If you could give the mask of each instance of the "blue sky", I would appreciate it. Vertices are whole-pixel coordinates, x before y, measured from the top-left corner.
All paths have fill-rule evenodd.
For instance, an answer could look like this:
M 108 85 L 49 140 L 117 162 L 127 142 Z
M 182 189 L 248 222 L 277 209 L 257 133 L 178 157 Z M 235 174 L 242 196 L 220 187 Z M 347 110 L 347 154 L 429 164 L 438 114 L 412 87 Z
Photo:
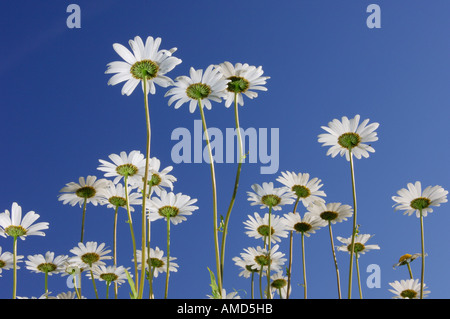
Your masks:
M 363 298 L 391 298 L 389 282 L 409 278 L 406 268 L 391 268 L 402 254 L 420 252 L 420 220 L 394 211 L 391 197 L 409 182 L 420 181 L 425 185 L 440 185 L 448 189 L 449 102 L 450 46 L 448 39 L 450 2 L 439 0 L 426 4 L 421 1 L 290 1 L 238 1 L 85 1 L 77 0 L 81 10 L 81 29 L 69 29 L 66 24 L 68 1 L 1 2 L 0 10 L 2 49 L 0 67 L 2 94 L 0 125 L 0 142 L 3 152 L 0 162 L 4 168 L 0 188 L 0 210 L 10 209 L 13 202 L 18 202 L 26 212 L 34 209 L 50 226 L 45 237 L 31 237 L 19 242 L 18 253 L 25 256 L 53 251 L 56 255 L 67 254 L 78 243 L 81 224 L 81 208 L 61 204 L 57 197 L 61 188 L 67 183 L 88 175 L 101 176 L 98 159 L 107 159 L 108 154 L 134 150 L 145 151 L 145 117 L 142 91 L 137 90 L 130 96 L 121 96 L 121 85 L 107 86 L 109 75 L 104 74 L 107 63 L 120 59 L 111 46 L 116 42 L 125 44 L 136 35 L 162 37 L 162 48 L 178 47 L 176 55 L 184 61 L 168 74 L 172 78 L 187 74 L 191 66 L 198 69 L 226 61 L 262 66 L 269 79 L 265 91 L 239 109 L 242 128 L 279 128 L 279 171 L 274 174 L 260 174 L 261 163 L 247 163 L 243 167 L 238 195 L 231 218 L 227 244 L 224 287 L 229 291 L 238 290 L 242 298 L 250 297 L 250 280 L 238 276 L 240 271 L 230 259 L 249 247 L 262 243 L 246 236 L 243 223 L 249 214 L 266 212 L 248 203 L 246 194 L 254 183 L 274 182 L 283 170 L 302 172 L 321 179 L 329 202 L 352 203 L 349 165 L 342 157 L 331 158 L 317 141 L 322 126 L 335 118 L 361 116 L 379 124 L 378 141 L 371 144 L 377 151 L 368 158 L 355 161 L 359 224 L 362 233 L 375 234 L 370 243 L 381 245 L 380 251 L 371 251 L 360 258 Z M 198 199 L 199 209 L 182 224 L 172 227 L 171 251 L 181 268 L 171 275 L 169 298 L 204 298 L 210 293 L 208 268 L 215 269 L 213 245 L 210 171 L 207 163 L 173 163 L 171 156 L 173 130 L 182 127 L 192 131 L 200 112 L 190 114 L 186 104 L 177 110 L 167 105 L 166 89 L 157 87 L 157 93 L 149 96 L 152 127 L 152 156 L 158 157 L 164 167 L 172 164 L 177 180 L 174 190 Z M 450 254 L 446 244 L 446 226 L 450 220 L 445 203 L 425 219 L 426 272 L 425 281 L 433 298 L 448 298 Z M 305 241 L 309 298 L 336 298 L 335 276 L 327 229 L 322 229 Z M 89 205 L 87 209 L 85 240 L 112 244 L 113 210 Z M 219 208 L 225 210 L 232 192 L 236 163 L 216 164 Z M 18 295 L 32 297 L 43 293 L 44 275 L 29 272 L 22 263 L 18 275 Z M 208 126 L 223 129 L 234 127 L 234 112 L 215 102 L 211 111 L 206 111 Z M 123 265 L 131 267 L 130 236 L 123 210 L 119 218 L 119 254 Z M 293 298 L 302 298 L 300 236 L 294 241 Z M 381 7 L 381 29 L 368 29 L 366 7 L 373 2 Z M 368 275 L 366 266 L 377 263 L 381 270 L 381 287 L 370 289 L 364 284 Z M 152 225 L 152 242 L 165 251 L 165 223 L 161 220 Z M 338 251 L 343 293 L 347 290 L 348 255 Z M 65 279 L 55 274 L 49 281 L 49 289 L 54 294 L 68 291 Z M 10 298 L 12 294 L 12 271 L 3 271 L 1 298 Z M 334 236 L 350 237 L 351 221 L 333 227 Z M 155 284 L 156 298 L 163 296 L 163 277 L 157 277 Z M 12 251 L 12 238 L 0 238 L 2 251 Z M 90 282 L 84 277 L 83 292 L 87 297 L 94 297 Z M 420 262 L 412 264 L 415 276 L 419 278 Z M 122 297 L 127 298 L 129 288 L 125 284 L 121 290 Z M 284 239 L 280 249 L 287 253 L 288 241 Z M 277 214 L 287 213 L 293 208 L 287 207 Z M 99 285 L 100 295 L 104 296 L 104 285 Z M 359 297 L 355 284 L 353 298 Z

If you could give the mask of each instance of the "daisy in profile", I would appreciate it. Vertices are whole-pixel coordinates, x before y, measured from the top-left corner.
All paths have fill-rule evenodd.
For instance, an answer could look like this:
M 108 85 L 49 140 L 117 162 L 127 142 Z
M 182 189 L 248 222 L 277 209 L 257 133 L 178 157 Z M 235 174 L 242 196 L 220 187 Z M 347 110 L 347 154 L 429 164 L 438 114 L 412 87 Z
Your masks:
M 261 239 L 262 238 L 265 242 L 269 235 L 269 231 L 272 243 L 280 242 L 282 238 L 288 237 L 288 233 L 285 228 L 285 225 L 281 217 L 271 215 L 271 220 L 269 224 L 269 214 L 267 213 L 262 217 L 257 213 L 255 211 L 254 216 L 249 215 L 248 220 L 244 222 L 245 228 L 249 230 L 245 232 L 249 237 L 253 237 L 257 239 Z
M 389 284 L 393 289 L 388 290 L 395 295 L 392 299 L 419 299 L 421 289 L 423 289 L 423 297 L 426 297 L 431 291 L 425 291 L 427 288 L 425 284 L 421 285 L 418 279 L 409 279 L 407 280 L 395 281 Z
M 143 154 L 137 150 L 133 150 L 128 155 L 125 151 L 121 151 L 119 155 L 115 154 L 110 154 L 109 158 L 113 163 L 100 159 L 98 160 L 101 164 L 97 169 L 101 171 L 105 172 L 104 176 L 114 178 L 113 182 L 116 184 L 123 178 L 127 179 L 127 182 L 132 185 L 141 182 L 144 176 L 145 166 L 145 158 Z
M 432 207 L 439 207 L 441 203 L 448 202 L 447 197 L 448 191 L 438 185 L 434 186 L 427 186 L 422 192 L 422 186 L 420 181 L 416 181 L 415 183 L 408 183 L 406 188 L 402 188 L 397 192 L 398 196 L 393 196 L 392 199 L 397 203 L 394 204 L 395 210 L 403 210 L 404 214 L 408 214 L 410 217 L 414 212 L 419 219 L 421 213 L 425 218 L 428 213 L 434 212 Z
M 27 257 L 28 259 L 26 262 L 26 268 L 36 273 L 44 273 L 47 275 L 57 274 L 65 271 L 65 266 L 67 261 L 69 257 L 66 255 L 60 255 L 55 258 L 54 252 L 47 251 L 45 255 L 40 254 L 30 255 Z
M 325 192 L 319 189 L 324 185 L 321 184 L 321 180 L 317 178 L 310 179 L 310 175 L 307 173 L 296 173 L 286 171 L 288 172 L 282 172 L 280 177 L 277 178 L 277 181 L 284 185 L 288 190 L 293 192 L 295 197 L 302 202 L 305 207 L 308 207 L 311 203 L 318 202 L 324 202 L 324 198 L 321 198 L 326 196 Z
M 146 264 L 145 266 L 147 270 L 150 269 L 149 272 L 153 277 L 157 278 L 160 273 L 167 272 L 167 257 L 164 256 L 164 251 L 157 247 L 154 249 L 150 247 L 150 259 L 145 256 Z M 178 272 L 179 265 L 174 262 L 177 258 L 175 257 L 170 257 L 169 270 L 171 272 Z M 137 249 L 137 258 L 139 262 L 142 258 L 142 251 Z M 137 269 L 141 269 L 142 265 L 140 262 Z
M 156 84 L 162 87 L 166 87 L 173 85 L 173 81 L 165 75 L 183 61 L 171 55 L 178 49 L 174 48 L 167 50 L 159 50 L 161 43 L 161 38 L 147 37 L 145 44 L 138 35 L 133 40 L 129 40 L 131 51 L 124 46 L 118 43 L 114 43 L 113 47 L 116 52 L 124 61 L 115 61 L 108 64 L 105 74 L 114 74 L 108 82 L 108 85 L 114 85 L 126 81 L 122 88 L 121 95 L 129 95 L 134 91 L 138 84 L 146 81 L 146 85 L 150 94 L 155 94 L 156 90 L 155 85 Z
M 149 165 L 148 184 L 150 191 L 148 192 L 149 196 L 154 191 L 159 197 L 161 190 L 167 188 L 171 190 L 169 191 L 173 191 L 173 183 L 177 181 L 177 178 L 169 173 L 173 170 L 173 166 L 164 167 L 166 168 L 161 169 L 161 163 L 159 159 L 153 156 L 150 160 Z M 143 190 L 143 178 L 141 181 L 133 186 L 138 188 L 139 190 Z
M 120 183 L 116 184 L 110 181 L 109 181 L 108 185 L 105 189 L 101 197 L 101 202 L 109 208 L 115 209 L 121 207 L 127 210 L 127 203 L 124 185 Z M 133 205 L 137 205 L 141 204 L 142 200 L 142 194 L 138 192 L 131 192 L 128 196 L 130 211 L 134 211 Z
M 413 276 L 411 266 L 411 262 L 420 257 L 422 257 L 422 254 L 418 253 L 412 255 L 410 254 L 405 254 L 400 257 L 398 263 L 394 264 L 393 267 L 394 269 L 398 267 L 406 265 L 408 269 L 409 274 L 411 279 L 413 279 Z
M 283 187 L 275 188 L 272 182 L 266 183 L 265 181 L 261 186 L 258 184 L 253 184 L 251 188 L 252 188 L 254 192 L 247 192 L 249 201 L 251 206 L 259 205 L 261 209 L 268 208 L 275 210 L 281 210 L 283 205 L 291 204 L 295 201 L 292 197 L 292 192 Z
M 14 258 L 13 253 L 8 252 L 6 251 L 2 252 L 2 247 L 0 247 L 0 274 L 1 274 L 3 270 L 8 270 L 13 268 L 14 264 Z M 21 259 L 25 258 L 23 257 L 25 256 L 16 256 L 17 262 L 21 262 Z M 16 266 L 18 270 L 20 267 Z
M 373 237 L 373 235 L 367 234 L 361 234 L 359 233 L 355 235 L 354 242 L 354 252 L 358 254 L 359 255 L 364 254 L 369 251 L 372 250 L 378 250 L 380 249 L 379 245 L 374 244 L 368 245 L 367 246 L 367 241 Z M 349 238 L 345 238 L 338 236 L 337 238 L 343 245 L 339 246 L 337 250 L 351 253 L 351 247 L 352 239 L 350 236 Z
M 213 65 L 209 65 L 203 73 L 202 69 L 197 70 L 191 67 L 189 76 L 180 76 L 175 79 L 175 87 L 170 89 L 164 96 L 171 96 L 168 102 L 169 106 L 176 101 L 174 108 L 177 109 L 185 103 L 189 103 L 189 112 L 193 114 L 198 104 L 201 108 L 205 107 L 210 111 L 212 107 L 211 101 L 217 102 L 221 103 L 221 98 L 225 96 L 225 90 L 229 81 L 223 78 L 220 70 Z
M 217 65 L 224 78 L 229 81 L 226 89 L 225 102 L 225 106 L 229 108 L 235 99 L 235 94 L 237 99 L 237 103 L 242 106 L 244 103 L 243 95 L 251 99 L 258 97 L 256 90 L 263 91 L 268 91 L 264 86 L 270 77 L 266 76 L 262 76 L 264 72 L 261 65 L 258 67 L 247 64 L 237 63 L 234 65 L 227 61 Z
M 105 243 L 98 244 L 97 242 L 90 241 L 85 244 L 81 242 L 77 246 L 70 250 L 70 252 L 75 255 L 70 258 L 71 263 L 76 265 L 80 268 L 91 268 L 94 266 L 98 266 L 105 265 L 104 260 L 109 260 L 113 258 L 107 255 L 112 251 L 105 249 Z
M 356 115 L 354 118 L 349 120 L 346 116 L 342 117 L 342 120 L 335 119 L 328 123 L 328 126 L 322 126 L 321 128 L 327 132 L 318 136 L 318 141 L 324 145 L 322 146 L 330 146 L 326 154 L 334 157 L 339 154 L 343 157 L 345 155 L 347 160 L 350 160 L 350 153 L 358 159 L 362 157 L 369 158 L 369 152 L 376 152 L 368 143 L 373 142 L 378 140 L 376 129 L 379 127 L 379 123 L 372 123 L 368 125 L 369 119 L 367 119 L 360 123 L 360 115 Z
M 106 282 L 107 288 L 113 283 L 120 285 L 124 283 L 128 279 L 125 271 L 130 269 L 122 266 L 114 266 L 96 265 L 92 267 L 92 272 L 87 274 L 88 277 L 92 279 L 92 277 L 97 280 Z M 107 292 L 107 299 L 108 297 L 108 290 Z
M 288 289 L 288 280 L 286 276 L 284 276 L 282 271 L 279 271 L 271 276 L 271 286 L 270 284 L 272 294 L 276 292 L 280 297 L 280 299 L 286 299 L 288 295 L 287 291 Z
M 297 213 L 289 213 L 284 215 L 284 219 L 283 221 L 287 229 L 295 232 L 300 233 L 308 237 L 322 227 L 326 225 L 323 220 L 314 215 L 310 213 L 305 213 L 303 218 Z
M 28 236 L 36 235 L 37 236 L 45 236 L 43 230 L 48 229 L 49 222 L 41 222 L 34 224 L 33 223 L 41 216 L 33 211 L 29 211 L 22 219 L 22 208 L 15 201 L 12 205 L 11 213 L 7 210 L 0 214 L 0 235 L 4 237 L 10 236 L 15 239 L 19 238 L 23 240 Z
M 192 212 L 198 209 L 199 207 L 192 205 L 197 202 L 197 199 L 191 199 L 191 197 L 180 193 L 175 194 L 175 193 L 162 190 L 159 197 L 152 197 L 151 201 L 147 202 L 148 218 L 153 221 L 163 218 L 167 220 L 170 219 L 170 222 L 176 225 L 186 220 L 186 216 L 192 215 Z

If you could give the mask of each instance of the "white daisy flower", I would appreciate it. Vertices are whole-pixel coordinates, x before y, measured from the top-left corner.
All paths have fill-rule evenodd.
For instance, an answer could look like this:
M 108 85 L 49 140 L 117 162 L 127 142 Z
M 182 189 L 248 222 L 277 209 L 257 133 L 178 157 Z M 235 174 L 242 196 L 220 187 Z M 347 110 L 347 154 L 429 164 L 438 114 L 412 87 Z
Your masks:
M 283 222 L 285 223 L 287 229 L 291 231 L 296 231 L 294 232 L 302 233 L 308 237 L 322 227 L 326 225 L 325 221 L 318 217 L 308 212 L 304 214 L 303 218 L 297 213 L 292 213 L 284 214 L 284 218 Z
M 48 296 L 48 299 L 78 299 L 76 292 L 70 291 L 66 292 L 59 293 L 57 296 Z M 86 297 L 81 297 L 81 299 L 86 299 Z
M 78 243 L 78 246 L 70 250 L 75 256 L 71 257 L 70 262 L 77 264 L 81 268 L 91 268 L 96 265 L 98 266 L 105 265 L 104 260 L 108 260 L 113 258 L 107 255 L 112 251 L 110 250 L 105 250 L 105 243 L 101 243 L 100 245 L 96 242 L 91 241 L 85 244 L 81 242 Z
M 147 83 L 147 91 L 152 94 L 155 94 L 155 84 L 163 87 L 167 87 L 173 85 L 173 81 L 168 77 L 164 75 L 171 71 L 174 67 L 183 61 L 171 55 L 178 49 L 174 48 L 167 50 L 159 50 L 161 42 L 161 38 L 147 37 L 145 44 L 139 36 L 135 36 L 134 40 L 129 40 L 129 44 L 132 50 L 132 52 L 122 45 L 118 43 L 113 44 L 113 48 L 124 61 L 117 61 L 107 64 L 108 68 L 105 73 L 110 74 L 115 73 L 108 82 L 108 85 L 114 85 L 126 81 L 122 89 L 121 93 L 129 96 L 140 82 L 143 87 L 143 80 L 145 79 Z
M 271 290 L 271 294 L 275 293 L 275 292 L 279 294 L 281 299 L 286 299 L 288 288 L 288 280 L 286 276 L 284 276 L 282 271 L 279 271 L 271 276 L 271 282 L 270 286 Z
M 189 110 L 192 114 L 200 102 L 202 107 L 206 107 L 209 111 L 212 106 L 210 101 L 221 102 L 221 98 L 225 96 L 225 90 L 229 81 L 224 79 L 218 68 L 215 68 L 214 65 L 209 65 L 204 73 L 202 69 L 196 70 L 191 67 L 190 70 L 190 76 L 181 76 L 176 78 L 175 87 L 170 89 L 165 95 L 166 97 L 172 95 L 168 102 L 169 107 L 174 101 L 178 100 L 175 104 L 175 109 L 177 109 L 183 104 L 189 102 Z
M 66 255 L 60 255 L 55 258 L 54 252 L 47 251 L 45 256 L 41 254 L 31 255 L 27 256 L 28 260 L 24 262 L 26 262 L 26 268 L 36 273 L 45 273 L 49 275 L 56 274 L 60 273 L 65 271 L 65 265 L 69 257 Z
M 59 200 L 64 202 L 62 204 L 69 204 L 74 207 L 77 203 L 81 207 L 85 200 L 87 204 L 90 203 L 96 206 L 101 202 L 101 196 L 108 184 L 108 180 L 104 179 L 99 179 L 95 176 L 88 175 L 86 179 L 83 177 L 79 177 L 79 183 L 73 182 L 68 183 L 59 191 L 65 194 L 59 195 Z
M 330 222 L 333 224 L 345 221 L 353 215 L 353 211 L 352 207 L 348 205 L 344 205 L 340 203 L 328 203 L 326 204 L 321 202 L 317 202 L 307 208 L 308 212 L 315 216 L 319 217 L 327 223 Z
M 3 270 L 8 270 L 13 268 L 14 266 L 13 260 L 14 256 L 12 253 L 5 251 L 6 252 L 2 252 L 2 247 L 0 247 L 0 274 L 1 274 Z M 23 256 L 16 256 L 16 261 L 19 262 L 25 257 Z M 19 269 L 21 269 L 17 266 L 16 268 Z
M 33 211 L 29 211 L 22 219 L 22 208 L 15 202 L 12 204 L 11 215 L 8 209 L 6 211 L 0 214 L 0 235 L 4 237 L 9 236 L 23 239 L 24 241 L 27 236 L 35 235 L 40 236 L 45 236 L 45 233 L 41 230 L 48 229 L 49 222 L 40 222 L 33 225 L 33 223 L 41 216 Z
M 172 166 L 165 167 L 164 169 L 161 169 L 161 163 L 159 159 L 155 157 L 150 158 L 149 165 L 148 184 L 151 188 L 151 192 L 155 191 L 155 193 L 159 196 L 162 189 L 169 188 L 172 192 L 173 188 L 173 183 L 177 181 L 177 178 L 169 173 L 173 170 Z M 132 185 L 140 190 L 144 189 L 143 188 L 143 178 L 138 184 Z
M 317 202 L 324 202 L 324 199 L 320 197 L 326 197 L 325 191 L 319 190 L 322 186 L 320 179 L 316 178 L 310 179 L 310 175 L 307 173 L 299 173 L 297 174 L 293 172 L 281 172 L 281 176 L 277 178 L 277 181 L 284 185 L 291 191 L 295 194 L 295 197 L 301 201 L 306 208 L 312 203 Z
M 106 173 L 103 175 L 106 177 L 112 177 L 115 179 L 113 181 L 116 185 L 123 177 L 127 176 L 128 184 L 131 185 L 141 182 L 144 176 L 145 166 L 145 157 L 140 151 L 134 150 L 128 154 L 124 151 L 121 152 L 120 155 L 114 154 L 110 154 L 109 157 L 112 163 L 101 159 L 98 160 L 101 164 L 97 169 Z
M 221 295 L 217 297 L 211 296 L 212 295 L 208 295 L 206 296 L 210 299 L 241 299 L 241 297 L 239 296 L 237 291 L 233 291 L 233 292 L 227 294 L 226 290 L 223 288 L 222 287 L 221 294 Z
M 251 99 L 256 98 L 259 94 L 255 90 L 267 91 L 267 89 L 263 86 L 270 77 L 261 75 L 264 73 L 261 66 L 257 67 L 248 65 L 248 64 L 237 63 L 233 66 L 230 62 L 226 61 L 217 66 L 225 79 L 229 80 L 226 91 L 225 100 L 225 106 L 229 107 L 234 101 L 235 94 L 237 94 L 237 101 L 240 106 L 244 105 L 243 95 L 244 95 Z
M 287 204 L 291 204 L 295 201 L 292 197 L 292 192 L 288 191 L 285 187 L 277 188 L 274 187 L 272 182 L 267 183 L 263 182 L 261 187 L 259 184 L 254 184 L 251 186 L 254 192 L 247 192 L 248 196 L 248 200 L 252 202 L 250 205 L 260 205 L 261 209 L 272 207 L 273 210 L 281 210 L 281 206 Z
M 121 207 L 127 209 L 127 203 L 126 198 L 125 189 L 124 185 L 120 183 L 116 184 L 110 181 L 104 191 L 102 195 L 102 204 L 106 204 L 108 208 L 112 208 Z M 130 211 L 134 212 L 134 207 L 131 205 L 140 205 L 142 202 L 142 194 L 139 192 L 131 192 L 128 196 Z
M 375 131 L 379 127 L 379 123 L 373 123 L 367 126 L 369 119 L 365 120 L 359 125 L 360 115 L 356 115 L 354 118 L 349 120 L 346 116 L 342 117 L 342 121 L 335 119 L 328 123 L 328 127 L 324 126 L 320 127 L 328 132 L 318 136 L 319 143 L 323 143 L 323 146 L 332 146 L 327 150 L 327 155 L 334 157 L 338 154 L 342 156 L 345 155 L 347 160 L 350 160 L 349 151 L 358 159 L 362 157 L 369 158 L 369 152 L 376 152 L 368 143 L 379 140 Z
M 258 246 L 257 248 L 251 247 L 244 249 L 245 253 L 241 253 L 241 256 L 246 263 L 253 269 L 257 270 L 259 274 L 262 268 L 263 275 L 268 269 L 269 264 L 272 271 L 281 271 L 283 266 L 287 259 L 282 257 L 286 255 L 278 251 L 279 245 L 275 245 L 271 248 L 270 252 L 265 248 Z
M 420 216 L 420 211 L 422 211 L 422 215 L 426 217 L 428 213 L 433 212 L 432 206 L 439 207 L 441 203 L 447 202 L 447 197 L 448 191 L 444 189 L 439 185 L 426 187 L 422 192 L 421 182 L 417 181 L 414 184 L 410 183 L 407 184 L 407 189 L 403 188 L 396 193 L 400 196 L 393 196 L 392 199 L 397 203 L 394 204 L 395 210 L 405 210 L 404 214 L 408 214 L 410 217 L 414 212 L 418 218 Z
M 373 245 L 367 245 L 366 243 L 369 239 L 373 237 L 373 235 L 357 233 L 354 238 L 354 252 L 359 254 L 357 255 L 365 254 L 367 251 L 375 249 L 378 250 L 380 249 L 379 245 L 371 244 Z M 351 249 L 352 237 L 346 238 L 345 238 L 338 236 L 337 238 L 340 242 L 344 244 L 344 245 L 337 247 L 337 250 L 346 252 L 351 253 Z
M 159 273 L 167 272 L 167 256 L 164 257 L 164 252 L 157 247 L 154 249 L 150 247 L 150 259 L 145 256 L 146 264 L 146 269 L 148 270 L 150 265 L 150 271 L 153 271 L 153 277 L 157 278 Z M 179 267 L 174 261 L 178 258 L 170 256 L 169 272 L 177 272 Z M 137 249 L 136 253 L 138 262 L 142 260 L 142 251 Z M 142 269 L 142 265 L 140 262 L 138 265 L 138 269 Z M 134 259 L 131 260 L 134 262 Z
M 269 215 L 267 212 L 262 218 L 258 213 L 254 212 L 254 217 L 250 215 L 248 216 L 248 220 L 244 222 L 245 228 L 249 230 L 245 232 L 249 237 L 253 237 L 257 239 L 263 238 L 261 239 L 265 240 L 270 234 L 271 242 L 275 243 L 281 241 L 281 237 L 285 238 L 288 237 L 288 233 L 285 228 L 282 218 L 278 216 L 271 215 L 270 230 L 269 229 Z
M 401 266 L 406 265 L 410 263 L 419 257 L 423 257 L 421 253 L 416 253 L 412 255 L 410 254 L 405 254 L 400 257 L 398 263 L 394 264 L 393 267 L 394 268 Z M 427 254 L 424 255 L 427 256 Z
M 420 285 L 419 279 L 410 279 L 406 280 L 396 281 L 388 284 L 393 288 L 388 290 L 395 295 L 392 299 L 419 299 L 420 297 L 421 283 Z M 423 290 L 423 298 L 431 292 Z M 426 284 L 424 284 L 422 289 L 427 289 Z
M 238 267 L 240 267 L 242 271 L 239 274 L 239 276 L 243 276 L 245 278 L 249 278 L 254 273 L 258 271 L 252 267 L 253 263 L 252 261 L 251 263 L 244 259 L 237 256 L 235 257 L 232 258 L 232 259 Z
M 159 197 L 152 197 L 150 202 L 146 202 L 147 210 L 149 211 L 147 215 L 151 222 L 163 218 L 170 218 L 170 221 L 175 225 L 181 222 L 187 220 L 185 216 L 192 215 L 192 212 L 198 209 L 198 207 L 191 204 L 197 203 L 197 199 L 191 199 L 191 197 L 180 193 L 175 194 L 175 193 L 162 190 Z
M 119 285 L 127 281 L 127 276 L 125 271 L 130 269 L 122 266 L 115 266 L 95 265 L 92 269 L 92 273 L 95 279 L 102 281 L 106 281 L 107 284 L 116 283 Z M 91 273 L 89 271 L 86 275 L 91 279 L 92 279 Z

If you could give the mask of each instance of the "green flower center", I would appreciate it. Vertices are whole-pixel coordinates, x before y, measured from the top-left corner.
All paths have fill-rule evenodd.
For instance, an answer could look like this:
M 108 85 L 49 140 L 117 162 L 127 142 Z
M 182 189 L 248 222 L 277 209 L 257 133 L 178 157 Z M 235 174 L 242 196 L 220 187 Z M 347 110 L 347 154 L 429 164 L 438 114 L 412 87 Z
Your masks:
M 6 264 L 3 260 L 0 260 L 0 268 L 3 268 Z
M 116 167 L 116 171 L 119 175 L 126 176 L 131 176 L 135 175 L 138 171 L 138 169 L 135 165 L 128 163 L 126 164 L 120 165 Z
M 108 199 L 108 200 L 112 205 L 117 207 L 121 207 L 125 206 L 127 202 L 125 198 L 117 196 L 113 196 Z
M 338 217 L 338 213 L 333 211 L 325 211 L 320 214 L 320 217 L 324 220 L 329 221 L 333 220 Z
M 258 227 L 257 230 L 258 233 L 265 237 L 269 236 L 269 231 L 271 236 L 273 233 L 274 235 L 274 230 L 271 226 L 270 229 L 268 225 L 262 225 Z
M 158 174 L 152 174 L 152 175 L 149 181 L 148 180 L 148 185 L 152 187 L 152 186 L 156 186 L 160 184 L 162 180 Z
M 338 139 L 338 142 L 342 147 L 347 149 L 350 150 L 354 147 L 358 145 L 361 141 L 361 139 L 359 135 L 355 133 L 351 132 L 347 133 L 345 133 L 341 135 Z
M 248 81 L 244 78 L 236 76 L 232 76 L 227 79 L 231 81 L 226 85 L 228 85 L 227 89 L 229 92 L 236 93 L 242 93 L 246 91 L 249 87 L 250 85 L 249 81 Z
M 280 289 L 286 286 L 287 285 L 287 281 L 284 279 L 274 279 L 276 280 L 272 281 L 271 285 L 273 288 Z
M 169 206 L 160 207 L 158 211 L 160 215 L 165 217 L 168 218 L 177 216 L 179 212 L 179 210 L 177 207 Z
M 253 273 L 253 272 L 257 272 L 257 269 L 252 268 L 250 265 L 246 265 L 245 268 L 246 270 Z
M 102 273 L 104 274 L 100 274 L 99 277 L 109 283 L 114 281 L 118 279 L 118 276 L 114 273 Z
M 9 226 L 4 230 L 6 234 L 12 237 L 19 237 L 27 234 L 27 230 L 21 226 Z
M 263 266 L 268 266 L 270 264 L 270 260 L 269 256 L 263 255 L 259 255 L 254 258 L 254 259 L 258 265 Z
M 164 266 L 165 264 L 161 259 L 155 258 L 150 258 L 149 265 L 150 267 L 159 268 Z
M 303 222 L 299 222 L 301 223 L 296 223 L 293 228 L 298 232 L 302 232 L 303 233 L 309 231 L 312 227 L 309 223 Z
M 93 187 L 89 186 L 85 186 L 80 188 L 76 191 L 76 195 L 79 197 L 84 198 L 90 198 L 95 196 L 96 192 L 96 191 Z
M 90 266 L 92 266 L 92 264 L 100 260 L 100 256 L 98 254 L 94 253 L 87 253 L 83 255 L 82 254 L 81 259 L 82 261 Z
M 261 199 L 262 203 L 267 206 L 274 206 L 278 205 L 281 201 L 281 198 L 275 195 L 263 195 Z
M 305 198 L 312 194 L 311 193 L 309 189 L 304 186 L 298 185 L 294 185 L 291 190 L 299 197 L 301 198 Z
M 134 78 L 138 79 L 139 80 L 143 80 L 144 78 L 148 79 L 152 79 L 156 77 L 159 70 L 159 66 L 154 62 L 150 60 L 143 60 L 137 62 L 130 68 L 130 72 Z
M 361 243 L 354 243 L 354 250 L 352 250 L 356 253 L 363 251 L 365 248 L 365 246 Z M 347 246 L 347 248 L 350 252 L 351 251 L 351 244 Z
M 407 289 L 403 291 L 400 294 L 400 296 L 404 298 L 408 298 L 412 299 L 416 297 L 417 296 L 417 292 L 413 290 L 409 289 Z
M 211 92 L 211 88 L 207 85 L 202 83 L 194 83 L 196 84 L 192 84 L 186 89 L 186 93 L 189 98 L 197 100 L 202 99 L 203 99 L 209 96 Z
M 42 272 L 46 273 L 54 271 L 58 268 L 57 267 L 55 264 L 49 263 L 42 263 L 37 266 L 37 269 Z
M 421 210 L 428 207 L 431 203 L 430 199 L 424 197 L 420 197 L 411 201 L 410 206 L 415 209 Z

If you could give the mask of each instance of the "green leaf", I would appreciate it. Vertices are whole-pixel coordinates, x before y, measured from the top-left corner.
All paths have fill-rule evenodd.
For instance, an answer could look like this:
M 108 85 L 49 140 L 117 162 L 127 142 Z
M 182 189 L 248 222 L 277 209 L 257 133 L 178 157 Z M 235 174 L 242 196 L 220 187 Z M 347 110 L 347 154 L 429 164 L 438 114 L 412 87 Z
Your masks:
M 214 299 L 221 299 L 221 292 L 220 292 L 216 282 L 215 276 L 213 272 L 207 267 L 210 274 L 211 283 L 210 285 L 212 289 L 212 295 Z
M 129 272 L 125 269 L 126 274 L 132 293 L 130 293 L 131 300 L 132 299 L 137 299 L 138 295 L 133 281 L 131 276 Z

